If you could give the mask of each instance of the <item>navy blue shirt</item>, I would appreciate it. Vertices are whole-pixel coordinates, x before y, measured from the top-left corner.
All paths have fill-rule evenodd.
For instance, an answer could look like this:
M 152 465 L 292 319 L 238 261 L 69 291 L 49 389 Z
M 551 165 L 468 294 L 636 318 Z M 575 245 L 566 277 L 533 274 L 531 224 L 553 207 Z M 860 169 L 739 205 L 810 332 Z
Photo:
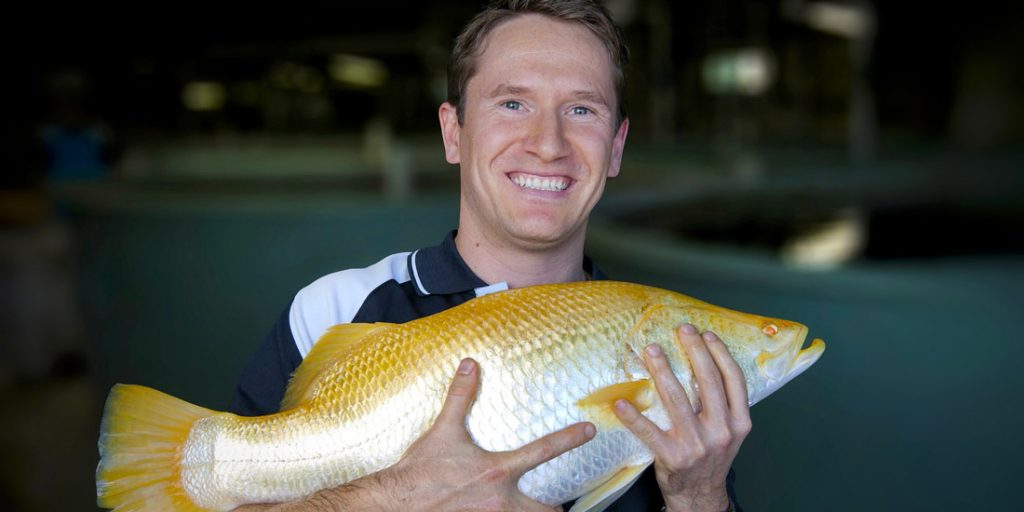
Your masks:
M 473 273 L 458 253 L 454 241 L 454 230 L 440 244 L 412 252 L 394 254 L 367 268 L 345 270 L 324 276 L 301 290 L 276 322 L 243 371 L 229 410 L 239 415 L 254 416 L 278 412 L 289 378 L 321 334 L 329 327 L 341 323 L 405 322 L 440 312 L 487 293 L 508 289 L 506 284 L 488 285 Z M 652 465 L 620 499 L 606 510 L 613 511 L 658 511 L 663 504 Z M 602 272 L 585 256 L 582 268 L 594 279 L 606 279 Z M 731 470 L 726 482 L 730 497 L 736 504 L 733 487 L 734 474 Z

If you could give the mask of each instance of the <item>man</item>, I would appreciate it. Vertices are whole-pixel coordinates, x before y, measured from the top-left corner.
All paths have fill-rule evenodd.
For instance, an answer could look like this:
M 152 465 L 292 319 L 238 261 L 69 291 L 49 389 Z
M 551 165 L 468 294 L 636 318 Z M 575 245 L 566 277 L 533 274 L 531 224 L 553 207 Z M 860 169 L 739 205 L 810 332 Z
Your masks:
M 500 289 L 604 277 L 582 253 L 588 216 L 603 192 L 606 179 L 618 174 L 629 123 L 622 104 L 626 50 L 606 11 L 592 1 L 512 0 L 490 7 L 472 20 L 457 40 L 453 54 L 448 100 L 438 109 L 447 162 L 461 165 L 460 224 L 439 246 L 393 255 L 370 267 L 331 274 L 302 289 L 243 375 L 233 409 L 243 415 L 275 412 L 288 376 L 325 328 L 340 322 L 402 322 L 444 310 L 474 297 Z M 537 465 L 586 442 L 595 434 L 593 424 L 575 424 L 512 452 L 491 454 L 472 444 L 463 422 L 477 390 L 479 369 L 472 360 L 464 360 L 457 370 L 444 406 L 434 425 L 390 468 L 334 489 L 324 490 L 302 502 L 273 506 L 277 510 L 462 510 L 552 510 L 521 495 L 516 486 L 519 476 Z M 614 507 L 626 510 L 723 511 L 732 505 L 725 486 L 730 465 L 750 427 L 743 375 L 722 344 L 712 333 L 699 334 L 690 326 L 681 326 L 679 340 L 693 362 L 700 386 L 703 409 L 695 413 L 662 354 L 651 346 L 644 356 L 675 427 L 664 432 L 624 400 L 616 404 L 616 414 L 655 454 L 655 465 Z

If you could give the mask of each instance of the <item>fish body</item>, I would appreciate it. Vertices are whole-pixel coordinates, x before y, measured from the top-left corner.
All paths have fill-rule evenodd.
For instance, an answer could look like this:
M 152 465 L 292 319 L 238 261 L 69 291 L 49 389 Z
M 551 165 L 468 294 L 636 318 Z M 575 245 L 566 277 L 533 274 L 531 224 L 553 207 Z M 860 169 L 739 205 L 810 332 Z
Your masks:
M 518 485 L 526 495 L 552 506 L 584 495 L 575 509 L 597 510 L 626 489 L 652 460 L 652 454 L 614 417 L 612 403 L 626 397 L 663 429 L 671 424 L 639 355 L 649 343 L 659 343 L 695 407 L 700 407 L 690 364 L 676 342 L 676 328 L 686 322 L 719 335 L 745 374 L 751 406 L 815 363 L 825 347 L 819 339 L 802 349 L 807 330 L 802 324 L 733 311 L 663 289 L 622 282 L 592 281 L 518 288 L 477 298 L 443 312 L 403 324 L 345 324 L 333 327 L 315 345 L 291 380 L 280 413 L 250 418 L 198 408 L 143 386 L 116 385 L 108 399 L 101 431 L 97 489 L 99 506 L 119 510 L 229 510 L 243 504 L 290 501 L 389 467 L 430 427 L 440 410 L 454 370 L 462 358 L 471 357 L 480 363 L 480 391 L 465 423 L 472 438 L 482 448 L 493 451 L 511 450 L 578 421 L 592 421 L 598 433 L 591 441 L 524 474 Z

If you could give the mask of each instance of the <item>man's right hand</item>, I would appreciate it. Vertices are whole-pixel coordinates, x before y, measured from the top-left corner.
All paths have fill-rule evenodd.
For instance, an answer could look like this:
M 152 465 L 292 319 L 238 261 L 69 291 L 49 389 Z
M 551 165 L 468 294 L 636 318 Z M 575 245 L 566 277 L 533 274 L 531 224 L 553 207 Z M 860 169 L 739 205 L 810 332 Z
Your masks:
M 516 450 L 505 452 L 489 452 L 475 445 L 466 430 L 465 419 L 479 388 L 479 366 L 471 359 L 463 359 L 451 384 L 443 408 L 431 428 L 409 447 L 401 459 L 393 466 L 336 488 L 321 491 L 300 502 L 271 506 L 244 507 L 237 510 L 308 511 L 389 510 L 415 511 L 499 510 L 549 511 L 558 509 L 537 502 L 518 491 L 518 479 L 529 470 L 587 442 L 595 435 L 595 427 L 589 423 L 575 424 L 541 438 Z

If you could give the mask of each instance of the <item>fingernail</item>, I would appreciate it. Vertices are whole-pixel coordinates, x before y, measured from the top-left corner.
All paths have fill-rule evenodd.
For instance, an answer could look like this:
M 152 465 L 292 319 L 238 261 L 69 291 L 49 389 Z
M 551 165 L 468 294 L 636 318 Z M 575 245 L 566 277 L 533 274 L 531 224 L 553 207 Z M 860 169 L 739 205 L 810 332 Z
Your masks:
M 584 433 L 587 438 L 593 438 L 596 434 L 596 429 L 594 425 L 589 423 L 585 425 L 584 429 Z
M 704 340 L 708 342 L 713 342 L 718 340 L 718 337 L 712 332 L 705 332 L 703 335 Z
M 474 364 L 473 360 L 467 358 L 462 360 L 458 368 L 457 372 L 462 375 L 466 375 L 470 374 L 473 370 Z
M 681 329 L 684 333 L 689 334 L 696 334 L 697 332 L 696 328 L 693 325 L 689 324 L 685 324 L 681 326 Z
M 647 346 L 645 350 L 649 356 L 656 357 L 662 355 L 662 350 L 660 346 L 656 344 L 652 344 Z
M 628 410 L 629 406 L 628 402 L 624 399 L 620 399 L 615 402 L 614 407 L 621 412 L 624 412 Z

